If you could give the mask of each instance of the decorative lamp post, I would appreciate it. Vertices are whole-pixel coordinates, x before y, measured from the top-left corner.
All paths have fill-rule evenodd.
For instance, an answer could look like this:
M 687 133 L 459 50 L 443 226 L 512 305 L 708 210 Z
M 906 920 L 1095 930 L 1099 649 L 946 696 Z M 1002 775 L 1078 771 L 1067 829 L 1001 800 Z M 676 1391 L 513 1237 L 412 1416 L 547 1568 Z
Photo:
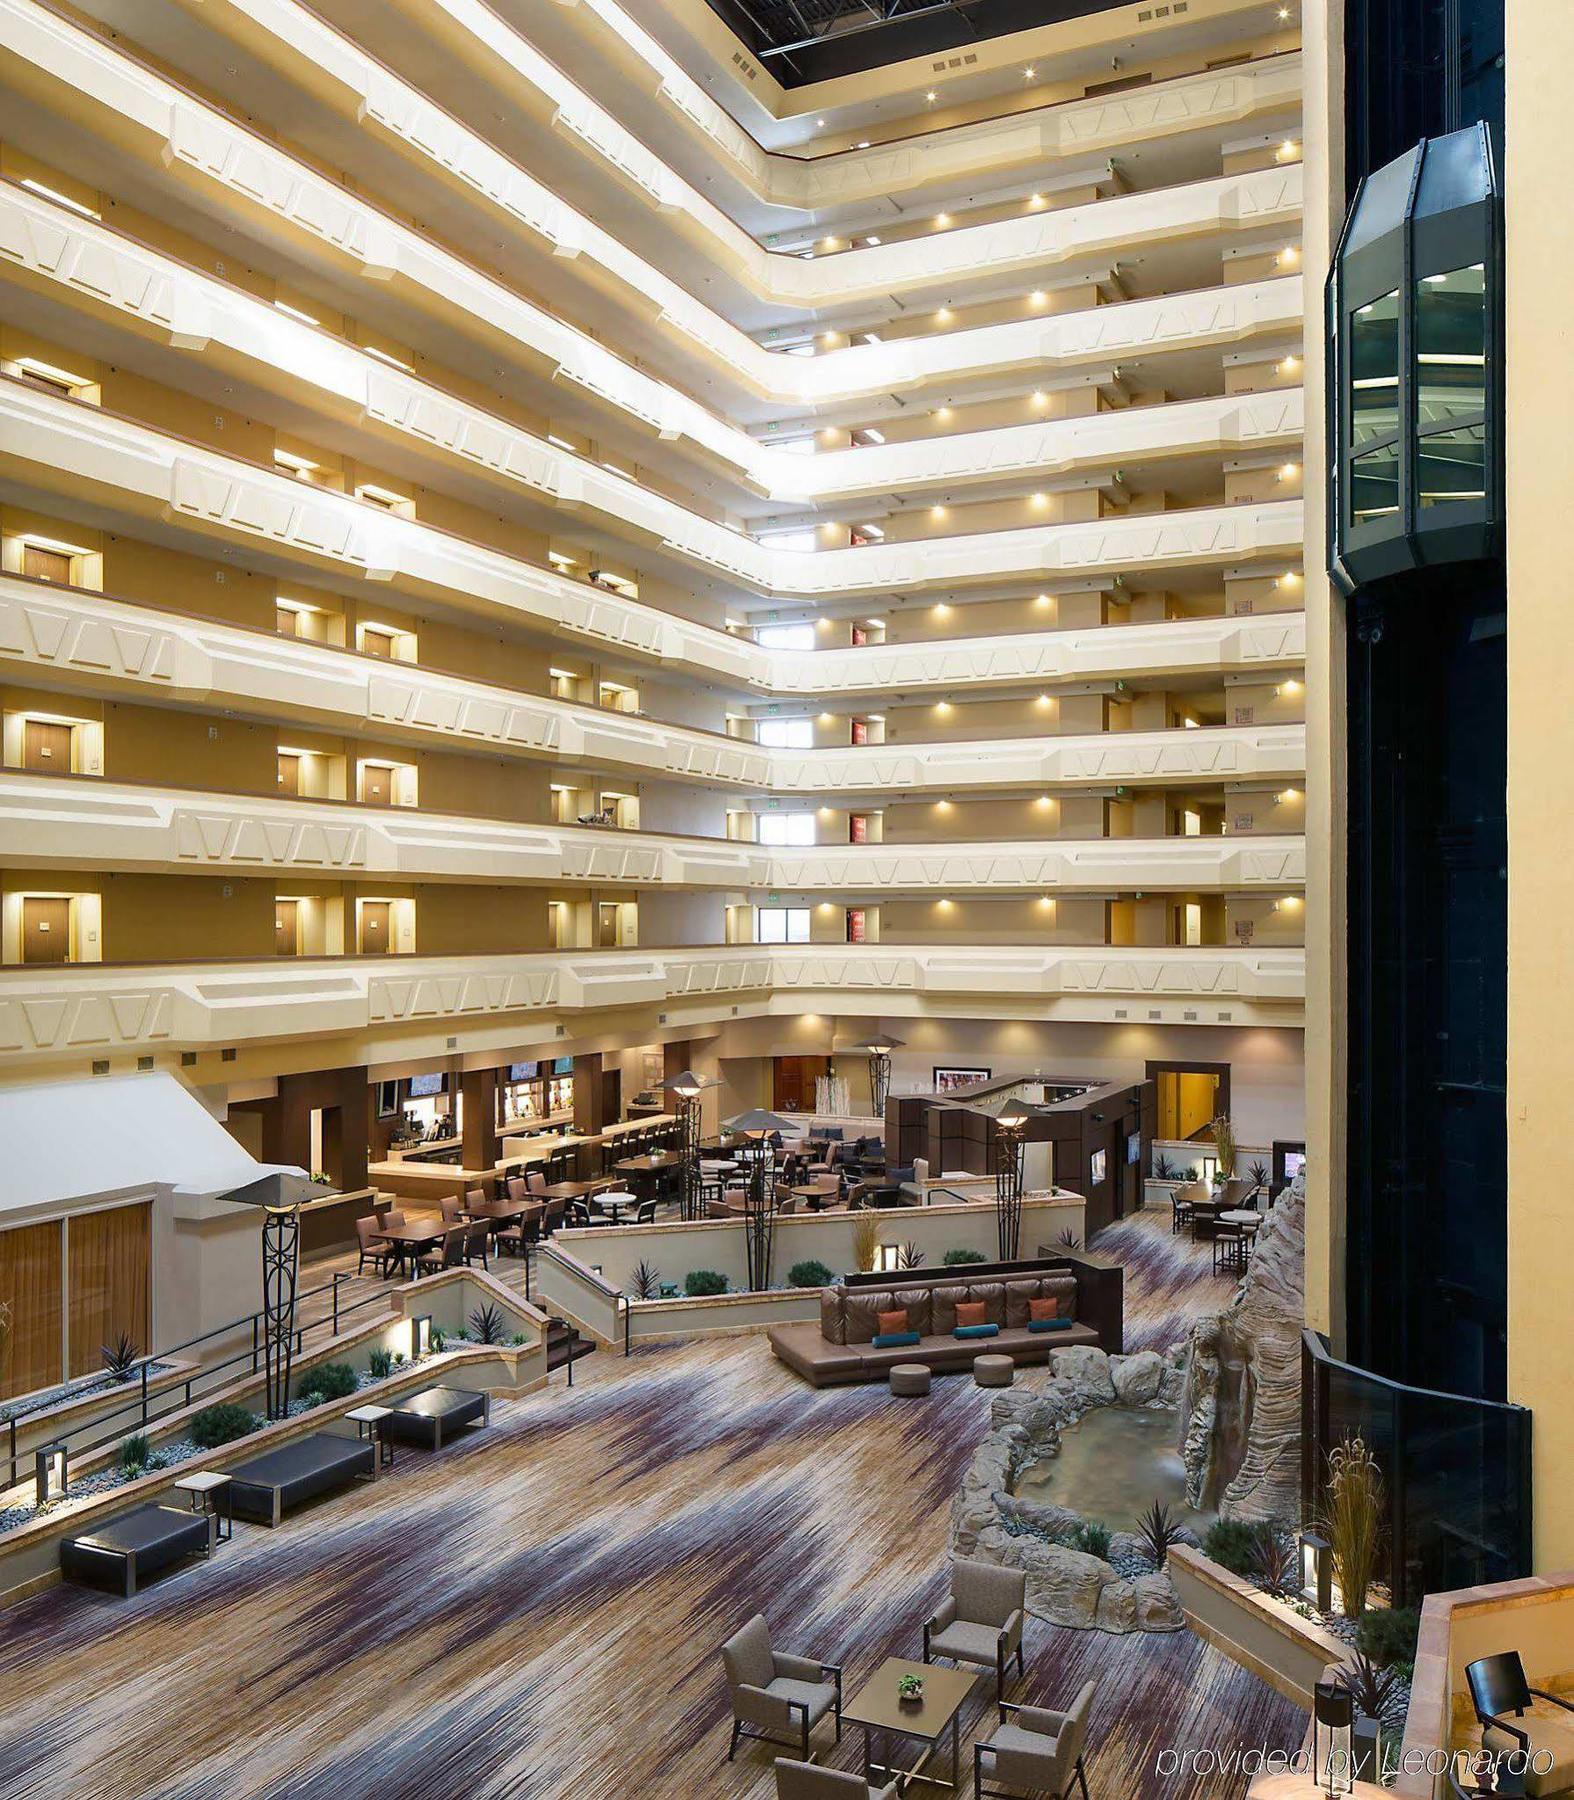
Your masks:
M 875 1033 L 858 1046 L 867 1055 L 871 1097 L 871 1111 L 874 1116 L 884 1118 L 890 1087 L 892 1050 L 902 1045 L 903 1041 L 882 1033 Z
M 56 1442 L 38 1448 L 35 1455 L 35 1504 L 40 1511 L 50 1502 L 64 1498 L 68 1491 L 68 1451 L 65 1442 Z
M 411 1328 L 411 1343 L 410 1358 L 412 1363 L 417 1362 L 430 1353 L 432 1346 L 433 1319 L 430 1314 L 412 1315 L 410 1322 Z
M 727 1122 L 727 1128 L 746 1137 L 745 1157 L 749 1167 L 746 1204 L 746 1248 L 749 1289 L 759 1291 L 769 1287 L 774 1221 L 774 1153 L 771 1136 L 790 1128 L 788 1122 L 772 1111 L 753 1109 Z
M 1007 1102 L 996 1117 L 993 1142 L 998 1223 L 998 1250 L 1001 1261 L 1013 1261 L 1020 1255 L 1020 1240 L 1023 1172 L 1023 1134 L 1030 1115 L 1030 1108 L 1023 1102 Z
M 704 1092 L 721 1085 L 720 1081 L 686 1070 L 663 1084 L 674 1097 L 678 1119 L 681 1163 L 681 1214 L 686 1221 L 698 1215 L 699 1166 L 701 1127 L 701 1103 Z
M 1353 1793 L 1353 1699 L 1349 1688 L 1341 1681 L 1320 1681 L 1314 1687 L 1313 1730 L 1313 1774 L 1321 1793 L 1333 1799 Z
M 1324 1615 L 1331 1613 L 1333 1607 L 1332 1590 L 1332 1564 L 1331 1547 L 1328 1541 L 1309 1528 L 1301 1535 L 1299 1543 L 1301 1562 L 1301 1590 L 1304 1597 L 1313 1602 Z
M 266 1416 L 270 1422 L 286 1418 L 296 1330 L 295 1317 L 299 1254 L 299 1211 L 303 1202 L 338 1191 L 292 1171 L 275 1171 L 245 1186 L 219 1196 L 225 1200 L 258 1208 L 263 1212 L 262 1262 L 263 1284 L 263 1352 Z

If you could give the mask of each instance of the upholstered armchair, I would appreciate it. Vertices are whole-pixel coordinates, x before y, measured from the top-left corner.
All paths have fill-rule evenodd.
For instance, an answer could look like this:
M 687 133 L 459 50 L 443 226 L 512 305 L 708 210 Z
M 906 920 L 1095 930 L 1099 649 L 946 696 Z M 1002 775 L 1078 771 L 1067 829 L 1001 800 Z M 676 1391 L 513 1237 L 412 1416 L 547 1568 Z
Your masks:
M 721 1647 L 733 1714 L 733 1727 L 728 1759 L 733 1760 L 741 1736 L 790 1745 L 807 1763 L 811 1730 L 822 1718 L 834 1713 L 837 1742 L 842 1736 L 842 1676 L 841 1667 L 773 1650 L 765 1618 L 757 1614 Z
M 1074 1783 L 1081 1787 L 1082 1800 L 1089 1800 L 1084 1761 L 1088 1719 L 1096 1684 L 1085 1683 L 1068 1711 L 1000 1703 L 1001 1722 L 988 1740 L 975 1746 L 975 1795 L 978 1800 L 1010 1800 L 1021 1794 L 1044 1796 L 1046 1800 L 1070 1800 Z
M 1530 1686 L 1518 1651 L 1509 1651 L 1471 1661 L 1465 1671 L 1475 1715 L 1482 1728 L 1482 1749 L 1493 1752 L 1517 1750 L 1538 1760 L 1525 1776 L 1525 1793 L 1536 1797 L 1574 1792 L 1574 1703 L 1544 1688 Z
M 923 1660 L 926 1664 L 938 1656 L 996 1671 L 997 1700 L 1003 1697 L 1007 1665 L 1014 1655 L 1020 1674 L 1024 1672 L 1022 1640 L 1026 1591 L 1026 1573 L 961 1558 L 952 1560 L 952 1594 L 923 1628 Z
M 858 1774 L 824 1768 L 811 1763 L 778 1758 L 775 1763 L 777 1800 L 898 1800 L 900 1790 L 896 1781 L 880 1788 L 871 1784 Z

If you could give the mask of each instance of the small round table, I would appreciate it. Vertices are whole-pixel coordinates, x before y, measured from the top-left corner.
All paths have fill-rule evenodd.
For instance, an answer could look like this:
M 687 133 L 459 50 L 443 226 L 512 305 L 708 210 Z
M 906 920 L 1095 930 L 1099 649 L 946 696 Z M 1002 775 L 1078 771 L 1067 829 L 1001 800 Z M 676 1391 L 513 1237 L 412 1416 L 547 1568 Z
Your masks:
M 974 1358 L 972 1366 L 975 1385 L 981 1388 L 1009 1387 L 1014 1384 L 1014 1362 L 1010 1355 L 998 1354 L 981 1355 Z
M 914 1397 L 926 1395 L 931 1392 L 931 1370 L 927 1365 L 898 1363 L 891 1367 L 888 1374 L 889 1390 L 893 1396 Z

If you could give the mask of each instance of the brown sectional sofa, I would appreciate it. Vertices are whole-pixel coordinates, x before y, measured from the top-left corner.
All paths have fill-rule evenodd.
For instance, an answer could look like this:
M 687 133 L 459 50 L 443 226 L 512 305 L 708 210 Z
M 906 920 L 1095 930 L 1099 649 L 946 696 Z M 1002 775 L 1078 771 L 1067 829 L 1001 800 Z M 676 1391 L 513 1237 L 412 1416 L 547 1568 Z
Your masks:
M 1056 1348 L 1100 1343 L 1100 1331 L 1076 1318 L 1078 1283 L 1074 1273 L 1066 1269 L 1014 1274 L 1003 1272 L 894 1283 L 891 1287 L 837 1285 L 821 1291 L 821 1320 L 771 1325 L 767 1336 L 777 1357 L 816 1386 L 880 1379 L 897 1363 L 919 1363 L 940 1372 L 970 1369 L 976 1355 L 1005 1353 L 1019 1363 L 1046 1361 Z M 920 1332 L 918 1344 L 876 1349 L 877 1315 L 901 1306 L 907 1309 L 910 1328 Z M 1001 1327 L 997 1335 L 980 1338 L 955 1338 L 957 1303 L 984 1301 L 986 1321 Z M 1032 1333 L 1028 1328 L 1030 1299 L 1056 1296 L 1071 1325 L 1050 1331 Z

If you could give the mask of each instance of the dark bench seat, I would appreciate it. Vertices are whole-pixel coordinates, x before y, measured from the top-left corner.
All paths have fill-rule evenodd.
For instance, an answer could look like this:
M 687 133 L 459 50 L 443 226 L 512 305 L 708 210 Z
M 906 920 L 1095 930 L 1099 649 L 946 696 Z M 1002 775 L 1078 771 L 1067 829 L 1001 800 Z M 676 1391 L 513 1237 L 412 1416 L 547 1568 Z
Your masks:
M 212 1548 L 213 1516 L 150 1502 L 108 1519 L 88 1530 L 62 1539 L 60 1549 L 62 1574 L 70 1579 L 112 1588 L 130 1598 L 144 1579 L 195 1554 L 207 1555 Z
M 403 1398 L 391 1406 L 387 1417 L 380 1422 L 380 1431 L 389 1438 L 435 1450 L 465 1425 L 489 1423 L 490 1394 L 456 1389 L 439 1385 Z
M 319 1433 L 292 1441 L 232 1467 L 229 1495 L 233 1515 L 272 1526 L 279 1523 L 285 1511 L 361 1478 L 376 1479 L 376 1461 L 373 1443 L 326 1433 Z
M 777 1323 L 768 1327 L 768 1339 L 776 1357 L 817 1387 L 884 1378 L 892 1366 L 901 1363 L 922 1364 L 939 1373 L 969 1370 L 978 1355 L 1009 1355 L 1017 1365 L 1047 1361 L 1054 1350 L 1076 1345 L 1097 1345 L 1098 1333 L 1091 1327 L 1073 1322 L 1049 1332 L 1006 1329 L 989 1338 L 959 1339 L 949 1335 L 923 1335 L 918 1343 L 895 1348 L 875 1348 L 872 1343 L 838 1344 L 826 1341 L 817 1322 Z

